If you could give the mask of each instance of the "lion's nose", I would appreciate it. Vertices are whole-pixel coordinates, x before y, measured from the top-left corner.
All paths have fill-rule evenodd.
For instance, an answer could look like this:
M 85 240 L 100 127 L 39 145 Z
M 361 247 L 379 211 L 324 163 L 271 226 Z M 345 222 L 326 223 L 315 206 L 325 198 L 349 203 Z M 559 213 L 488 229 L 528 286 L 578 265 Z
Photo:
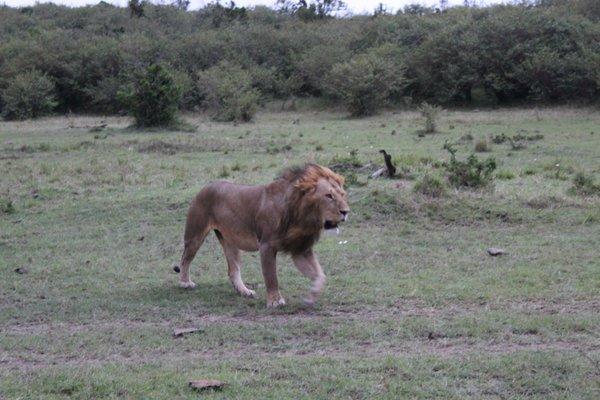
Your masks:
M 342 220 L 345 221 L 346 221 L 348 212 L 350 211 L 347 210 L 340 210 L 340 212 L 342 215 Z

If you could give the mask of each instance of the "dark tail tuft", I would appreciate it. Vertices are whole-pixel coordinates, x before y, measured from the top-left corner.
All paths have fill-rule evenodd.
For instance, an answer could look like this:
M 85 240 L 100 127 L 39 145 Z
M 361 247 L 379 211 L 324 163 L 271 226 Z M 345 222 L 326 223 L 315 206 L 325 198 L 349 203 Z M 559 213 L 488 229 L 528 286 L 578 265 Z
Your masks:
M 174 272 L 179 273 L 180 273 L 180 269 L 179 266 L 176 265 L 174 266 L 173 267 Z

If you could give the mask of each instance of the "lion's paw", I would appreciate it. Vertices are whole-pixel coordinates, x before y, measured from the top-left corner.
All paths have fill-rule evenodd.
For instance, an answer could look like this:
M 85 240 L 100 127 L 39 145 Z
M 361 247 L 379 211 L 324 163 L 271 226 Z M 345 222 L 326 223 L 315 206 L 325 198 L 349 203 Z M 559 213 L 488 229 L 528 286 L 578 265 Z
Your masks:
M 238 291 L 241 296 L 249 298 L 253 298 L 253 299 L 257 297 L 256 293 L 254 290 L 248 289 L 247 288 L 244 290 L 240 290 Z
M 279 297 L 279 298 L 271 300 L 269 298 L 267 301 L 267 308 L 276 308 L 280 306 L 284 306 L 286 303 L 283 297 Z
M 180 287 L 183 288 L 187 288 L 192 289 L 196 287 L 196 285 L 194 282 L 190 281 L 184 282 L 180 281 L 179 284 Z
M 303 299 L 304 305 L 307 307 L 314 307 L 316 304 L 316 299 L 313 297 L 307 297 Z

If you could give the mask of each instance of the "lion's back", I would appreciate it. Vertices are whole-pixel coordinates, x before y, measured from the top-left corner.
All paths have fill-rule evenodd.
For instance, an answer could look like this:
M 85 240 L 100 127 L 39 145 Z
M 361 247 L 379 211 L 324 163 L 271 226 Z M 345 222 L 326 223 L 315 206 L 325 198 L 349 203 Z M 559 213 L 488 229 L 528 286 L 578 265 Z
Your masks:
M 206 185 L 197 195 L 192 204 L 192 208 L 200 210 L 214 220 L 250 220 L 256 212 L 261 200 L 264 190 L 264 186 L 238 184 L 225 181 L 215 181 Z

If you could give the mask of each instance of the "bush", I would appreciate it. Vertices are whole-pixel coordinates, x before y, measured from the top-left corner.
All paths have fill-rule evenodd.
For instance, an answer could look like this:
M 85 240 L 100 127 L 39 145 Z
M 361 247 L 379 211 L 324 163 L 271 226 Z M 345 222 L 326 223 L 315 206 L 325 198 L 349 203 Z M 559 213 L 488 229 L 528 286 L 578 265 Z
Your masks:
M 94 110 L 107 113 L 117 113 L 123 110 L 123 105 L 121 101 L 119 101 L 119 92 L 124 84 L 124 80 L 113 76 L 109 76 L 102 79 L 94 86 L 90 88 L 86 88 L 85 92 L 91 100 L 91 105 Z
M 578 172 L 573 179 L 573 185 L 570 190 L 571 193 L 574 194 L 587 196 L 600 195 L 600 186 L 594 182 L 594 177 L 583 172 Z
M 511 139 L 504 133 L 501 134 L 493 136 L 492 141 L 493 143 L 498 144 L 502 144 Z
M 379 57 L 373 53 L 358 54 L 347 62 L 337 64 L 333 67 L 326 84 L 328 92 L 336 98 L 341 99 L 352 116 L 364 116 L 374 114 L 403 83 L 403 69 L 396 63 L 388 59 Z
M 17 75 L 10 80 L 6 88 L 2 92 L 2 116 L 6 119 L 15 119 L 20 120 L 38 117 L 49 113 L 56 107 L 57 103 L 55 100 L 55 87 L 53 81 L 44 74 L 36 70 L 32 70 Z
M 8 199 L 0 198 L 0 212 L 4 214 L 12 214 L 16 211 L 14 205 L 10 199 Z
M 439 198 L 445 194 L 446 190 L 444 183 L 439 177 L 433 176 L 429 174 L 425 174 L 419 181 L 417 181 L 414 187 L 414 191 L 429 197 Z
M 353 149 L 346 155 L 341 155 L 335 154 L 328 166 L 336 172 L 341 173 L 348 171 L 354 170 L 363 166 L 362 161 L 358 158 L 358 149 Z
M 336 64 L 340 63 L 349 59 L 349 52 L 347 48 L 334 44 L 328 44 L 326 45 L 319 45 L 305 50 L 294 64 L 294 73 L 293 77 L 298 88 L 298 92 L 313 95 L 318 95 L 322 94 L 322 90 L 327 87 L 327 83 L 328 75 Z
M 143 5 L 144 17 L 131 19 L 127 7 L 98 6 L 73 8 L 41 4 L 25 8 L 0 7 L 0 94 L 18 74 L 35 69 L 49 77 L 56 87 L 56 100 L 61 111 L 121 111 L 110 101 L 119 82 L 127 82 L 134 71 L 151 63 L 163 62 L 188 75 L 195 85 L 197 74 L 227 60 L 241 66 L 253 78 L 252 87 L 267 95 L 275 97 L 332 95 L 343 100 L 355 114 L 372 113 L 388 101 L 407 104 L 419 104 L 424 100 L 442 105 L 466 106 L 476 104 L 523 104 L 536 99 L 546 102 L 594 102 L 600 93 L 599 0 L 545 0 L 522 2 L 528 5 L 495 5 L 487 7 L 450 7 L 441 14 L 428 7 L 410 6 L 395 15 L 379 15 L 373 18 L 362 15 L 314 19 L 320 12 L 307 1 L 301 12 L 281 13 L 264 7 L 248 8 L 210 3 L 198 10 L 184 11 L 186 0 L 157 4 L 144 0 L 132 0 L 131 4 Z M 184 97 L 183 106 L 192 109 L 200 100 L 192 90 Z M 339 89 L 327 82 L 334 69 L 345 87 Z M 392 90 L 389 78 L 404 77 L 408 84 Z M 373 74 L 381 64 L 391 73 Z M 367 107 L 356 101 L 357 96 L 366 97 Z M 357 84 L 351 92 L 347 86 L 352 78 Z
M 256 112 L 260 96 L 259 92 L 252 87 L 252 80 L 250 74 L 239 66 L 226 62 L 221 62 L 220 64 L 198 74 L 198 79 L 197 83 L 199 92 L 204 96 L 204 104 L 212 111 L 212 118 L 218 121 L 250 121 Z
M 481 140 L 476 143 L 474 148 L 476 152 L 486 152 L 490 151 L 488 144 L 486 140 Z
M 515 174 L 513 172 L 505 170 L 503 170 L 496 173 L 496 178 L 497 178 L 501 180 L 510 180 L 515 178 Z
M 442 110 L 440 106 L 435 105 L 431 105 L 425 102 L 424 101 L 418 109 L 423 117 L 425 118 L 424 123 L 424 133 L 432 133 L 436 132 L 437 128 L 437 120 Z
M 493 181 L 493 172 L 496 168 L 496 163 L 494 159 L 490 158 L 484 161 L 479 160 L 473 153 L 464 161 L 458 161 L 455 156 L 456 150 L 450 144 L 446 143 L 444 147 L 451 155 L 449 162 L 444 164 L 449 182 L 454 186 L 458 188 L 463 187 L 476 188 L 485 186 Z
M 135 119 L 135 124 L 139 127 L 167 126 L 173 124 L 176 120 L 176 114 L 181 95 L 181 89 L 177 86 L 171 73 L 163 66 L 159 64 L 152 64 L 146 69 L 145 73 L 138 75 L 135 79 L 133 90 L 128 93 L 121 92 L 121 96 L 128 109 Z

